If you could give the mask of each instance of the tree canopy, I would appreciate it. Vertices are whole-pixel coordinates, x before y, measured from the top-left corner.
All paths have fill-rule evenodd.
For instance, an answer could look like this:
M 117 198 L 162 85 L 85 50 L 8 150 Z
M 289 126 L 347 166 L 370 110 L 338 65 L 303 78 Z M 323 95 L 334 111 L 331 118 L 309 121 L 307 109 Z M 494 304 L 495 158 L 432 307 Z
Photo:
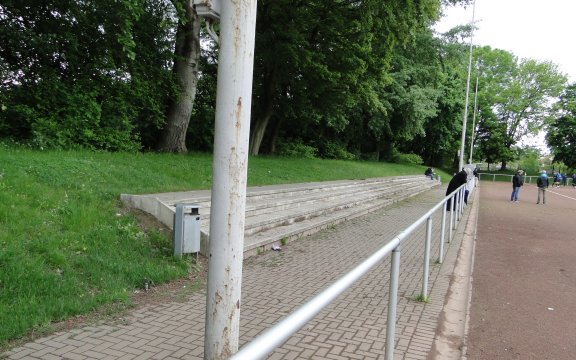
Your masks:
M 416 155 L 429 165 L 450 167 L 458 154 L 467 72 L 469 26 L 460 26 L 445 34 L 435 34 L 431 28 L 442 12 L 441 5 L 471 2 L 466 0 L 325 1 L 264 0 L 258 3 L 250 146 L 252 154 L 277 154 L 354 159 L 393 159 L 400 153 Z M 204 35 L 194 8 L 184 0 L 52 0 L 39 3 L 29 0 L 5 0 L 0 6 L 0 137 L 40 148 L 65 148 L 80 147 L 118 151 L 158 150 L 165 151 L 210 151 L 212 147 L 218 54 L 218 46 Z M 478 127 L 467 132 L 476 132 L 475 159 L 505 163 L 514 157 L 513 147 L 523 136 L 539 131 L 553 112 L 551 101 L 563 88 L 566 80 L 552 63 L 520 58 L 505 51 L 484 47 L 473 50 L 479 62 Z
M 576 83 L 573 83 L 565 89 L 556 105 L 558 112 L 558 117 L 554 118 L 548 126 L 548 131 L 546 137 L 547 143 L 552 149 L 555 162 L 562 162 L 571 169 L 576 169 Z
M 503 50 L 482 47 L 475 50 L 475 55 L 478 60 L 479 89 L 478 94 L 479 109 L 478 140 L 481 153 L 489 163 L 502 162 L 502 167 L 506 169 L 506 163 L 514 159 L 513 146 L 519 143 L 522 138 L 528 135 L 535 135 L 544 128 L 546 121 L 553 113 L 552 103 L 566 85 L 566 76 L 559 71 L 556 65 L 546 61 L 542 62 L 532 59 L 519 59 L 511 53 Z

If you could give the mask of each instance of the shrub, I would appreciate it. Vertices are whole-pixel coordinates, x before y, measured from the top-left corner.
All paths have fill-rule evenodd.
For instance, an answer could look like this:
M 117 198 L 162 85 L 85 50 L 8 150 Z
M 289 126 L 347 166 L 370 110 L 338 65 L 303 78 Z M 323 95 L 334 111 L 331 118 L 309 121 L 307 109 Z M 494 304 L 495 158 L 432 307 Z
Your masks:
M 356 160 L 357 156 L 347 150 L 343 145 L 333 142 L 326 142 L 324 145 L 324 150 L 322 154 L 323 158 L 331 159 L 348 160 Z
M 283 143 L 279 144 L 279 155 L 288 157 L 305 158 L 316 158 L 318 153 L 318 149 L 314 147 L 304 144 L 298 141 L 299 142 L 293 142 Z
M 423 164 L 423 160 L 422 157 L 416 154 L 409 154 L 395 153 L 392 158 L 393 162 L 401 164 L 412 164 L 419 165 Z

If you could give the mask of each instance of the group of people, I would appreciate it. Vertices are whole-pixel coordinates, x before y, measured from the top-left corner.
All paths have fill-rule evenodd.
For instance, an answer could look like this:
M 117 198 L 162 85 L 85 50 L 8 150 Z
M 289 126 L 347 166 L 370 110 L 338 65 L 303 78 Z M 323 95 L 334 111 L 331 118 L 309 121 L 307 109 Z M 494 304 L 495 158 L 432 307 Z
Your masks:
M 542 170 L 538 178 L 536 183 L 538 188 L 537 204 L 546 204 L 546 191 L 549 186 L 549 179 L 545 170 Z M 515 174 L 512 179 L 513 190 L 511 196 L 511 201 L 518 202 L 518 198 L 520 190 L 524 183 L 524 174 L 522 170 L 518 170 Z
M 554 175 L 554 181 L 552 186 L 559 188 L 562 184 L 562 186 L 567 186 L 568 179 L 568 175 L 559 172 L 555 172 Z M 576 188 L 576 173 L 574 173 L 571 178 L 572 180 L 572 184 L 573 188 Z
M 462 185 L 467 183 L 473 176 L 478 176 L 477 169 L 473 171 L 468 168 L 463 168 L 461 171 L 455 174 L 449 183 L 446 191 L 446 195 L 450 194 Z M 542 170 L 538 177 L 536 182 L 538 190 L 537 204 L 546 204 L 546 191 L 550 185 L 550 180 L 547 174 L 546 170 Z M 513 188 L 510 200 L 513 202 L 518 202 L 520 190 L 524 183 L 524 170 L 517 170 L 512 179 L 512 186 Z M 567 180 L 565 174 L 564 176 L 558 172 L 559 173 L 554 173 L 553 181 L 553 186 L 559 187 L 561 184 L 566 185 Z M 428 168 L 424 174 L 434 180 L 435 175 L 432 168 Z M 576 189 L 576 173 L 572 175 L 572 186 Z M 451 205 L 449 200 L 447 203 L 447 211 L 455 207 L 455 203 Z M 467 203 L 467 196 L 469 191 L 465 189 L 464 202 Z
M 537 179 L 538 195 L 537 200 L 537 204 L 546 204 L 546 191 L 550 185 L 550 180 L 547 174 L 546 170 L 542 170 L 540 174 Z M 516 202 L 518 201 L 518 197 L 520 190 L 524 183 L 524 174 L 522 170 L 518 170 L 515 174 L 512 179 L 512 183 L 513 189 L 511 196 L 511 201 Z M 559 187 L 561 184 L 565 186 L 567 182 L 566 176 L 558 172 L 554 173 L 553 180 L 553 186 Z M 572 186 L 576 189 L 576 173 L 572 175 Z

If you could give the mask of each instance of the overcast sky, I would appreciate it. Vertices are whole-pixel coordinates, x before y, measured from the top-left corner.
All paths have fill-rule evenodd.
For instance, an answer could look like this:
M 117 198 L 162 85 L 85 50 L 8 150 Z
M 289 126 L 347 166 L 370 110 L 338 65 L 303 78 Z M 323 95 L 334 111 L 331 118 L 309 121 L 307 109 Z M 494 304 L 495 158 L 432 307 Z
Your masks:
M 570 82 L 576 82 L 576 49 L 574 35 L 576 35 L 576 0 L 476 0 L 475 13 L 475 22 L 479 29 L 475 31 L 473 41 L 474 45 L 488 45 L 492 47 L 509 51 L 521 58 L 530 58 L 542 61 L 550 61 L 558 65 L 560 71 L 568 75 Z M 445 9 L 445 16 L 436 26 L 437 31 L 444 32 L 458 25 L 469 24 L 472 20 L 473 6 L 471 5 L 465 9 L 461 7 L 450 7 Z

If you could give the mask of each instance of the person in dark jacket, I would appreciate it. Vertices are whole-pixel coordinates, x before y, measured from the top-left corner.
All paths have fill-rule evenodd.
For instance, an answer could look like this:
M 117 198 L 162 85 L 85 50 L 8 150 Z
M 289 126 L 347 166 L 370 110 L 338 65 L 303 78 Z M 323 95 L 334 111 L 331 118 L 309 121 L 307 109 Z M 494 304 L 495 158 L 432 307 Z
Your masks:
M 448 195 L 455 191 L 457 189 L 462 185 L 467 183 L 468 174 L 466 170 L 464 168 L 463 170 L 454 175 L 452 179 L 450 181 L 447 188 L 446 195 Z M 453 206 L 451 206 L 451 200 L 446 201 L 446 208 L 449 212 L 452 208 L 455 209 L 456 207 L 456 201 L 455 201 Z
M 546 204 L 546 191 L 549 186 L 549 180 L 547 174 L 545 170 L 543 170 L 537 180 L 538 194 L 537 204 L 540 204 L 541 197 L 542 195 L 542 204 Z
M 524 179 L 523 172 L 522 170 L 518 170 L 512 179 L 513 186 L 513 190 L 511 196 L 511 201 L 516 202 L 518 202 L 518 197 L 520 190 L 524 183 Z

